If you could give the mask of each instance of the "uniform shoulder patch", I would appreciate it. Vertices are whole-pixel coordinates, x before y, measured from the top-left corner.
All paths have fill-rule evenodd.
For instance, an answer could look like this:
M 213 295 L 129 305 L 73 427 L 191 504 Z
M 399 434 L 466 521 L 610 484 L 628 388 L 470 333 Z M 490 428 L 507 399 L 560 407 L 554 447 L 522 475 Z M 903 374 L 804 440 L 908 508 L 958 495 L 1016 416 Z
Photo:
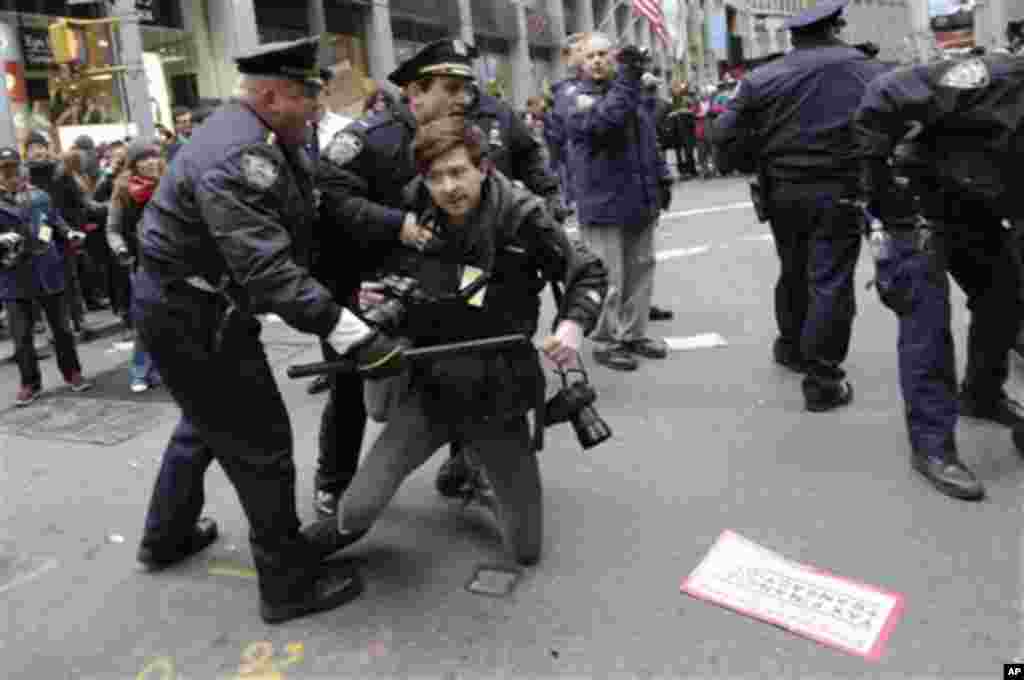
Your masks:
M 991 81 L 991 76 L 987 65 L 981 59 L 972 59 L 955 64 L 944 73 L 939 81 L 939 86 L 957 89 L 979 89 L 988 86 Z
M 575 103 L 575 107 L 578 112 L 584 112 L 592 108 L 596 101 L 594 97 L 585 94 L 581 94 L 577 96 Z
M 341 166 L 347 165 L 360 154 L 364 147 L 364 141 L 357 135 L 348 131 L 342 131 L 336 135 L 329 144 L 326 151 L 326 155 L 329 161 L 336 165 Z
M 265 191 L 273 186 L 277 181 L 280 174 L 280 168 L 276 161 L 264 154 L 253 152 L 246 152 L 241 159 L 242 171 L 246 182 L 255 189 Z

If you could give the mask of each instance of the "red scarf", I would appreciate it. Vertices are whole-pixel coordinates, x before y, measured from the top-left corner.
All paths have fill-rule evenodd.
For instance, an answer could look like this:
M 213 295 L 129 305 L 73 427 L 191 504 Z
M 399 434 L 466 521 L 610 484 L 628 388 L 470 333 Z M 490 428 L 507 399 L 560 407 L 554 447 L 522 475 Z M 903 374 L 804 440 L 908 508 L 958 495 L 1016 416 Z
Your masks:
M 157 180 L 152 178 L 134 175 L 129 178 L 129 192 L 134 201 L 140 206 L 144 206 L 151 198 L 157 185 Z

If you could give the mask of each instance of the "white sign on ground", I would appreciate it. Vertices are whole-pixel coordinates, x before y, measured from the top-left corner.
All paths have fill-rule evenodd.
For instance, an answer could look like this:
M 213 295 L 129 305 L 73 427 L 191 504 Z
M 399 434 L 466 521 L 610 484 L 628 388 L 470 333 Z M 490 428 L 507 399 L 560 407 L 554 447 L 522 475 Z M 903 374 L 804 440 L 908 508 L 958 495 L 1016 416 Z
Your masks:
M 655 261 L 660 262 L 672 259 L 697 255 L 710 252 L 711 248 L 708 244 L 694 247 L 670 249 L 659 251 L 655 254 Z
M 772 624 L 839 650 L 875 661 L 881 659 L 886 641 L 904 609 L 904 599 L 902 595 L 842 578 L 811 566 L 791 561 L 731 531 L 725 530 L 700 564 L 682 584 L 681 590 L 690 595 Z
M 704 334 L 687 337 L 669 337 L 664 339 L 669 349 L 673 351 L 684 351 L 725 346 L 729 343 L 718 333 L 706 333 Z

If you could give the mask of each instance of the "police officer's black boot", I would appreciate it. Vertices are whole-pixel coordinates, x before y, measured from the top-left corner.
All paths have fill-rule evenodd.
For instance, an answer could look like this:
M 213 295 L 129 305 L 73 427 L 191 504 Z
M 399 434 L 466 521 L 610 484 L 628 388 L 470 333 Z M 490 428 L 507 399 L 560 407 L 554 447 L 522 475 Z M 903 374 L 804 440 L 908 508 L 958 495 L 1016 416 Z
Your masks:
M 321 561 L 357 542 L 369 532 L 365 531 L 339 531 L 337 517 L 329 517 L 317 520 L 302 527 L 301 532 L 303 536 L 311 545 L 317 559 Z
M 785 367 L 797 373 L 805 373 L 807 370 L 806 364 L 797 347 L 792 343 L 785 342 L 780 336 L 773 342 L 773 358 L 776 363 Z
M 330 564 L 322 564 L 311 544 L 299 535 L 283 542 L 272 550 L 252 543 L 252 551 L 259 580 L 260 602 L 260 614 L 265 623 L 274 624 L 339 607 L 358 597 L 363 589 L 362 581 L 356 568 L 351 562 L 334 562 Z
M 990 421 L 1014 428 L 1024 427 L 1024 406 L 1001 391 L 991 398 L 984 398 L 974 395 L 965 384 L 959 396 L 960 415 Z
M 154 571 L 174 565 L 203 550 L 215 541 L 218 536 L 218 528 L 216 522 L 210 518 L 201 518 L 196 524 L 191 534 L 173 545 L 159 546 L 143 544 L 138 550 L 137 559 L 147 570 Z
M 984 486 L 974 475 L 959 459 L 955 451 L 936 455 L 928 455 L 923 453 L 913 452 L 911 458 L 912 467 L 928 480 L 936 489 L 948 496 L 963 500 L 981 500 L 985 495 Z
M 808 376 L 803 379 L 802 385 L 805 401 L 805 407 L 807 411 L 817 413 L 830 411 L 849 404 L 853 399 L 853 392 L 852 385 L 847 381 L 822 381 Z

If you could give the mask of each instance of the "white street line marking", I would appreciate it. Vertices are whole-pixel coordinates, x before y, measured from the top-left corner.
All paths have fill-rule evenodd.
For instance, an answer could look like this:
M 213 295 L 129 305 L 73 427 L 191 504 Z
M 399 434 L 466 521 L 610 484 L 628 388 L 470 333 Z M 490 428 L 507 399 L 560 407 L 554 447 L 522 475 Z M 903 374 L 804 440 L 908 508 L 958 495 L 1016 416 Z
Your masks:
M 662 218 L 670 219 L 694 216 L 742 209 L 753 208 L 753 203 L 748 201 L 742 202 L 689 210 L 672 212 L 662 215 Z
M 660 251 L 655 254 L 655 261 L 660 262 L 677 258 L 707 253 L 711 250 L 711 245 L 701 245 L 696 247 L 684 248 L 679 248 Z
M 717 333 L 707 333 L 688 337 L 674 337 L 664 338 L 669 349 L 675 351 L 683 351 L 724 346 L 728 344 L 724 337 Z
M 752 235 L 746 236 L 741 239 L 744 241 L 773 241 L 774 239 L 772 234 L 768 233 L 766 234 Z
M 2 593 L 35 580 L 58 566 L 57 560 L 53 559 L 47 559 L 40 565 L 34 569 L 18 576 L 8 583 L 0 586 L 0 593 Z

